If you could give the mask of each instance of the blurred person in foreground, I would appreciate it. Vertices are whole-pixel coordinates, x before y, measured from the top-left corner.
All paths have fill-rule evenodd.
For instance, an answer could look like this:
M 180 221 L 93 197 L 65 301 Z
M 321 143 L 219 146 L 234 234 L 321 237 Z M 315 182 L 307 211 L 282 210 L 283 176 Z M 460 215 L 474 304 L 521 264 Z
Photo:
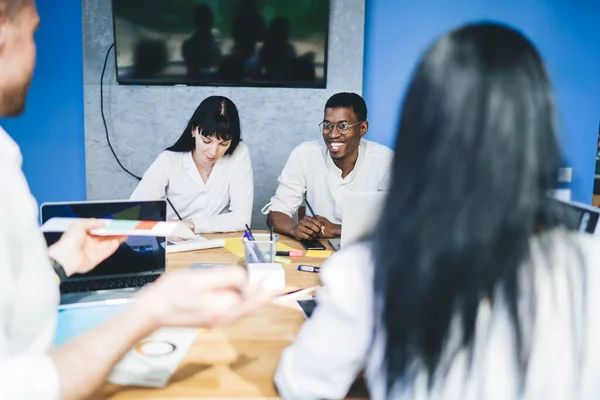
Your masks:
M 230 322 L 259 306 L 269 298 L 268 294 L 257 288 L 247 287 L 244 271 L 236 267 L 207 271 L 183 270 L 166 274 L 155 283 L 139 292 L 133 305 L 111 320 L 85 333 L 58 349 L 51 349 L 56 326 L 59 281 L 51 265 L 51 257 L 56 271 L 68 275 L 87 272 L 114 252 L 125 237 L 102 238 L 91 235 L 89 231 L 103 225 L 99 221 L 89 220 L 74 225 L 48 250 L 37 222 L 37 206 L 21 170 L 22 158 L 18 145 L 0 127 L 0 399 L 87 399 L 108 376 L 112 368 L 136 342 L 163 326 L 191 326 L 214 327 Z M 26 96 L 34 68 L 36 49 L 33 35 L 40 21 L 33 0 L 0 0 L 0 115 L 6 117 L 20 115 L 24 109 Z
M 485 23 L 464 26 L 439 38 L 419 60 L 402 107 L 389 195 L 376 232 L 368 239 L 333 256 L 320 271 L 324 288 L 319 292 L 316 310 L 303 326 L 294 344 L 284 352 L 274 380 L 283 399 L 342 399 L 358 375 L 363 373 L 372 399 L 596 399 L 600 390 L 600 313 L 600 242 L 591 236 L 565 230 L 561 207 L 546 194 L 555 187 L 561 159 L 557 134 L 554 98 L 546 69 L 535 47 L 520 33 L 504 25 Z

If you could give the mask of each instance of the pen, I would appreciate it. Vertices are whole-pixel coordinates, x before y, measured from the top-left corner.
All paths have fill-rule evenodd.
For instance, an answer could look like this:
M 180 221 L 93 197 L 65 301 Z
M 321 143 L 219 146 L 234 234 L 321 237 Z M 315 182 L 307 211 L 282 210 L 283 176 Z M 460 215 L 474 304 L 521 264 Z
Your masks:
M 299 271 L 312 272 L 318 273 L 320 271 L 320 267 L 309 266 L 303 265 L 299 265 L 298 268 Z
M 304 195 L 304 199 L 305 203 L 311 214 L 313 218 L 316 218 L 316 215 L 310 204 L 307 199 L 306 194 L 305 192 Z
M 270 240 L 272 243 L 273 239 L 273 227 L 272 222 L 273 221 L 269 220 L 267 221 L 270 232 Z
M 266 261 L 258 245 L 257 245 L 254 237 L 249 226 L 245 223 L 245 228 L 244 237 L 247 241 L 252 242 L 254 242 L 250 244 L 252 251 L 258 262 L 264 263 Z
M 304 200 L 307 207 L 312 215 L 312 217 L 316 219 L 316 215 L 309 202 L 308 201 L 307 196 L 306 198 L 306 193 L 304 193 Z M 321 226 L 321 233 L 324 234 L 324 228 L 325 227 Z
M 311 287 L 307 288 L 303 288 L 290 291 L 287 292 L 281 295 L 280 298 L 291 297 L 296 297 L 296 296 L 313 292 L 321 287 L 320 285 L 318 285 Z
M 260 262 L 259 258 L 256 252 L 256 250 L 257 250 L 253 244 L 248 244 L 248 256 L 250 259 L 245 261 L 251 263 L 256 262 Z M 242 240 L 245 242 L 249 242 L 249 240 L 245 235 Z
M 183 220 L 182 218 L 172 203 L 168 197 L 166 197 L 166 199 L 168 203 L 171 207 L 175 213 L 179 220 Z
M 256 241 L 255 240 L 251 231 L 250 227 L 246 224 L 245 225 L 246 228 L 245 235 L 247 235 L 248 239 L 252 241 Z

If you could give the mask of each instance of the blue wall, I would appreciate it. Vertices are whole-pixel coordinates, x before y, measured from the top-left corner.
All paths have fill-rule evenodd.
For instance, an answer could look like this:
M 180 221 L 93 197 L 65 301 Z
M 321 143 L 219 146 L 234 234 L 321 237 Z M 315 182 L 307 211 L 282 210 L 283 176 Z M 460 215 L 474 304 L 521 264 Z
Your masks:
M 369 105 L 370 138 L 390 146 L 394 144 L 398 110 L 410 75 L 421 52 L 439 35 L 466 22 L 483 19 L 492 19 L 506 22 L 520 29 L 536 43 L 547 64 L 556 92 L 567 165 L 573 166 L 573 199 L 590 203 L 593 183 L 596 141 L 600 111 L 600 25 L 596 22 L 600 11 L 600 2 L 578 2 L 574 4 L 559 0 L 507 0 L 500 2 L 489 0 L 426 0 L 415 2 L 404 0 L 366 0 L 364 95 Z M 42 23 L 36 37 L 38 48 L 38 60 L 24 115 L 16 119 L 2 120 L 1 124 L 20 145 L 24 156 L 24 169 L 33 193 L 39 202 L 61 200 L 85 200 L 85 167 L 81 0 L 37 0 Z
M 424 0 L 420 1 L 396 0 L 367 0 L 365 31 L 365 72 L 363 92 L 369 108 L 370 133 L 369 138 L 393 147 L 395 140 L 398 111 L 416 61 L 427 46 L 438 36 L 449 30 L 467 22 L 488 19 L 505 22 L 523 31 L 538 47 L 548 67 L 555 91 L 559 110 L 559 125 L 562 131 L 565 163 L 573 168 L 573 177 L 571 187 L 573 200 L 591 203 L 592 195 L 597 136 L 600 113 L 600 24 L 598 19 L 600 14 L 600 1 L 568 2 L 564 0 L 444 0 Z
M 37 7 L 42 21 L 36 36 L 38 54 L 37 63 L 24 114 L 16 119 L 4 119 L 0 122 L 4 128 L 20 146 L 24 159 L 23 168 L 33 194 L 40 203 L 47 201 L 84 200 L 86 195 L 85 178 L 85 164 L 83 78 L 81 0 L 37 0 Z

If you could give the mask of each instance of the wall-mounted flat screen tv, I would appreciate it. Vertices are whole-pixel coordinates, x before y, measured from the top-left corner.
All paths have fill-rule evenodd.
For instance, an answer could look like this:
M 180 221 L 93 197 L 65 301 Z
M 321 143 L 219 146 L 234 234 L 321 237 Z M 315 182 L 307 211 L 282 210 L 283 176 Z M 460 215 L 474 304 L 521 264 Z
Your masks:
M 117 81 L 121 84 L 168 85 L 251 86 L 326 88 L 328 31 L 330 6 L 328 0 L 112 0 L 117 70 Z

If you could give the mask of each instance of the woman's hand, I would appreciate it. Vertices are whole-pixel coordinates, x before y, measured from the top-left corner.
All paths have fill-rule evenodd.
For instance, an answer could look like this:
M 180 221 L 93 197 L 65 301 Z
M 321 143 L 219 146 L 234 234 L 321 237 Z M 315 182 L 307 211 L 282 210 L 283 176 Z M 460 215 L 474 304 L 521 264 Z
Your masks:
M 190 220 L 184 220 L 180 221 L 182 222 L 193 232 L 195 232 L 195 224 Z
M 171 218 L 169 218 L 168 221 L 177 222 L 181 222 L 183 223 L 190 229 L 195 233 L 195 225 L 192 220 L 187 220 L 189 219 L 182 220 Z

